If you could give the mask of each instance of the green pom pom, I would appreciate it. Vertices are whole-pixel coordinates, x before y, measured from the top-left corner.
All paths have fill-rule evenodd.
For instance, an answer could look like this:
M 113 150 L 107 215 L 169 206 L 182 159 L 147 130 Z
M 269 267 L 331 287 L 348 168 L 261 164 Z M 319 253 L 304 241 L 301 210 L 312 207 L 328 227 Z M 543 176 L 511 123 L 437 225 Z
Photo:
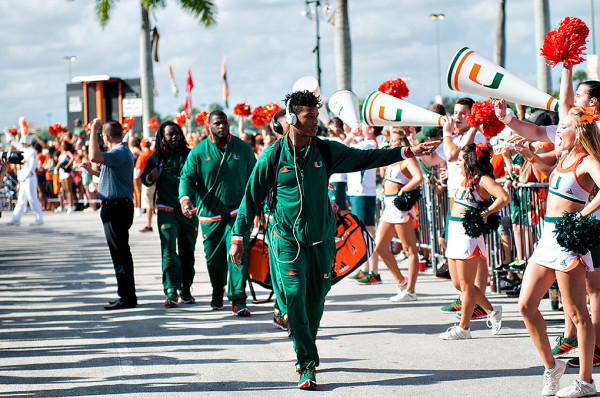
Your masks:
M 594 247 L 600 245 L 600 221 L 594 215 L 582 216 L 578 212 L 574 213 L 569 213 L 565 211 L 560 219 L 555 222 L 555 229 L 554 234 L 559 245 L 566 251 L 581 254 L 585 254 Z
M 415 189 L 396 196 L 393 201 L 394 206 L 398 208 L 401 211 L 407 211 L 411 210 L 414 205 L 418 202 L 422 195 L 421 188 L 419 187 Z
M 477 238 L 483 234 L 484 226 L 484 221 L 479 208 L 468 208 L 465 212 L 462 221 L 463 227 L 465 231 L 466 235 L 472 238 Z

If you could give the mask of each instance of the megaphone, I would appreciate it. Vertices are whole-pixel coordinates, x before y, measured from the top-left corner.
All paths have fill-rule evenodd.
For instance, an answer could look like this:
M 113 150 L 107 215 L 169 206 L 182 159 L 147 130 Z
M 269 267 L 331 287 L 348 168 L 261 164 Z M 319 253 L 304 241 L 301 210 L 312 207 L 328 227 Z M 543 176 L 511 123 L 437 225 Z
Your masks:
M 341 120 L 352 128 L 354 128 L 359 124 L 360 118 L 358 98 L 352 91 L 343 89 L 334 93 L 331 97 L 328 105 L 331 112 L 338 116 Z
M 319 109 L 319 119 L 325 124 L 329 123 L 330 119 L 329 115 L 327 111 L 326 100 L 321 94 L 319 85 L 317 79 L 311 76 L 307 76 L 297 80 L 294 84 L 292 89 L 295 93 L 295 91 L 300 91 L 307 90 L 314 93 L 322 101 L 322 105 Z
M 443 126 L 446 117 L 430 111 L 379 91 L 373 91 L 367 97 L 363 104 L 362 111 L 363 120 L 370 126 Z
M 558 100 L 519 78 L 498 65 L 482 57 L 467 47 L 463 47 L 454 56 L 447 73 L 447 80 L 449 88 L 453 90 L 470 94 L 494 98 L 503 98 L 508 101 L 551 111 L 558 111 L 559 105 Z

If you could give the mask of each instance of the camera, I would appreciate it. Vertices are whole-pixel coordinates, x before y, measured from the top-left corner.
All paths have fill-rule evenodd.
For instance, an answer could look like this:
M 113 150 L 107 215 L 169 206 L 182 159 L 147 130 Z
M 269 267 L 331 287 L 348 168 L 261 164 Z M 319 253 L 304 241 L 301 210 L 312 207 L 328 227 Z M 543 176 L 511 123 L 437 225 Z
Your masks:
M 4 151 L 0 152 L 0 160 L 6 160 L 10 163 L 15 164 L 22 164 L 24 160 L 23 152 L 21 151 Z

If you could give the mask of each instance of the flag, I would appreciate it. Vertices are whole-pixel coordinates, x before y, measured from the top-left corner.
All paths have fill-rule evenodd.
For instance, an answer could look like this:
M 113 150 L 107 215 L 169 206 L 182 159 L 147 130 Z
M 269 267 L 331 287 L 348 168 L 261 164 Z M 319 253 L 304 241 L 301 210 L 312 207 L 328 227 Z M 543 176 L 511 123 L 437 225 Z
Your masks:
M 172 67 L 170 65 L 169 67 L 169 74 L 172 92 L 175 97 L 178 97 L 179 91 L 177 87 L 174 79 Z
M 186 86 L 186 99 L 184 107 L 184 110 L 189 113 L 193 110 L 192 109 L 191 92 L 194 86 L 193 83 L 190 69 L 188 69 L 188 72 Z
M 223 96 L 224 104 L 225 108 L 228 108 L 228 101 L 229 91 L 227 81 L 226 61 L 226 57 L 224 56 L 222 61 L 221 76 L 222 74 L 223 84 Z

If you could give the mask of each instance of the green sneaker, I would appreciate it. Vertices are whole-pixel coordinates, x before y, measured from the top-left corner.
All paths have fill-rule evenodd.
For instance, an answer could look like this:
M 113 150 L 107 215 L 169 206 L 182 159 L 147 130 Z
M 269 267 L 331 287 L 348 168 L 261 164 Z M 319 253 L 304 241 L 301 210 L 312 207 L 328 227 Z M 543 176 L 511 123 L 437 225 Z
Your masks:
M 516 273 L 523 273 L 525 269 L 527 264 L 525 260 L 518 260 L 518 259 L 508 264 L 509 268 L 510 271 Z
M 179 298 L 179 303 L 188 304 L 195 304 L 196 302 L 195 298 L 192 296 L 190 291 L 189 290 L 185 291 L 182 290 L 180 295 Z
M 552 349 L 552 353 L 554 357 L 559 357 L 575 353 L 578 348 L 577 336 L 570 338 L 566 338 L 562 335 L 556 338 L 556 346 Z
M 363 278 L 356 280 L 356 283 L 360 285 L 365 285 L 380 284 L 382 283 L 381 278 L 379 274 L 375 274 L 371 272 L 367 273 Z
M 300 368 L 299 371 L 300 375 L 300 379 L 298 383 L 298 389 L 312 389 L 317 386 L 316 379 L 316 370 L 313 368 Z
M 166 296 L 166 300 L 164 304 L 165 307 L 173 308 L 178 306 L 179 297 L 177 293 L 177 290 L 173 288 L 167 288 L 165 292 Z
M 595 367 L 600 366 L 600 348 L 597 346 L 595 346 L 594 354 L 593 359 L 593 367 Z M 567 365 L 571 367 L 579 367 L 579 357 L 575 357 L 577 358 L 573 358 L 567 362 Z
M 355 273 L 355 274 L 348 277 L 348 279 L 357 280 L 363 279 L 366 275 L 361 269 L 359 272 Z
M 453 303 L 445 306 L 441 307 L 441 312 L 449 313 L 453 313 L 458 312 L 460 311 L 462 307 L 462 303 L 460 297 L 458 297 Z

